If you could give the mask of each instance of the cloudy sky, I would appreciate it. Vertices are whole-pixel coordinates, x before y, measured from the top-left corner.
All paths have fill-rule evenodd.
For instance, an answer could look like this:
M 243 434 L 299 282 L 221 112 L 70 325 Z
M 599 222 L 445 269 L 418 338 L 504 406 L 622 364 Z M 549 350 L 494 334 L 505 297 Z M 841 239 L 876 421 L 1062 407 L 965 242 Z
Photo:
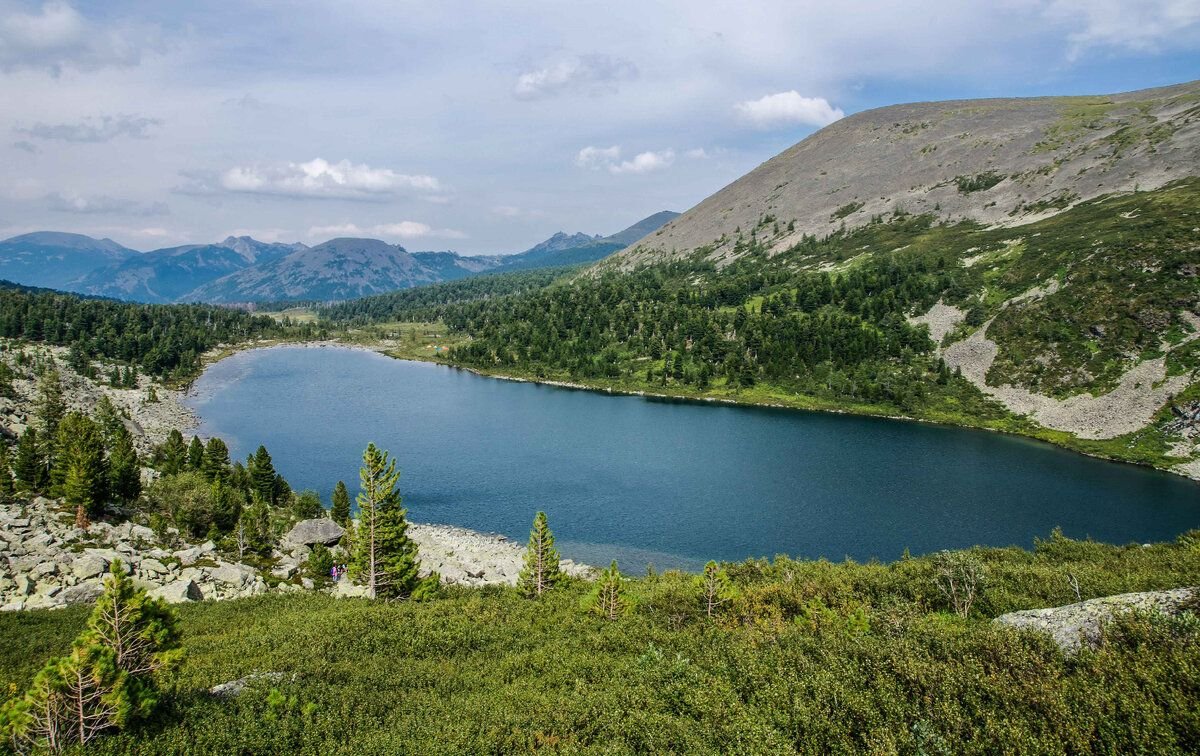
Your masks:
M 75 230 L 144 249 L 247 233 L 266 240 L 317 242 L 337 235 L 368 235 L 402 243 L 410 249 L 456 249 L 468 253 L 520 251 L 557 230 L 611 233 L 659 209 L 683 210 L 818 128 L 856 111 L 903 101 L 1019 95 L 1103 93 L 1176 83 L 1200 77 L 1200 0 L 891 0 L 718 2 L 538 1 L 377 0 L 222 2 L 0 0 L 0 238 L 38 229 Z

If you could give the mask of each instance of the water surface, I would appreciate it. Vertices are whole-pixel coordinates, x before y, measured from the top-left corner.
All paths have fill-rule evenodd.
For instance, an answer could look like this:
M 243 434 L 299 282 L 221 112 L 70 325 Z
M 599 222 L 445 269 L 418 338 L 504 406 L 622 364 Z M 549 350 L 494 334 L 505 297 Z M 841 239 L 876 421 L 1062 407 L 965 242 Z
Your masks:
M 332 486 L 341 478 L 355 494 L 361 450 L 372 440 L 399 460 L 403 498 L 413 520 L 453 524 L 525 539 L 535 510 L 546 510 L 564 555 L 595 564 L 617 558 L 628 571 L 655 566 L 695 568 L 709 558 L 734 560 L 779 554 L 807 557 L 896 559 L 907 547 L 913 554 L 978 544 L 1026 546 L 1058 526 L 1068 535 L 1118 543 L 1166 540 L 1200 524 L 1200 486 L 1175 475 L 1093 459 L 1035 441 L 993 433 L 874 418 L 625 397 L 486 378 L 439 365 L 396 360 L 367 351 L 330 347 L 278 347 L 239 353 L 210 367 L 197 382 L 189 402 L 202 418 L 201 434 L 223 436 L 235 458 L 243 458 L 263 442 L 294 489 L 316 489 L 328 506 Z

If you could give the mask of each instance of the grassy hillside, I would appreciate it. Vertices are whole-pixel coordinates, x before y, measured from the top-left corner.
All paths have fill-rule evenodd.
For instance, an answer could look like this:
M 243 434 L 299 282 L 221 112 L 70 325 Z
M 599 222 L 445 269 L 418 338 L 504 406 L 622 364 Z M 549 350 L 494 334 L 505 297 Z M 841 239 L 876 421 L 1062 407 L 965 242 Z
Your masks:
M 988 618 L 1009 610 L 1074 602 L 1073 576 L 1084 597 L 1200 583 L 1200 548 L 1192 534 L 1171 545 L 1117 547 L 1050 537 L 1032 552 L 1009 548 L 970 552 L 986 569 L 985 593 L 966 619 L 950 613 L 934 582 L 935 557 L 903 560 L 890 565 L 791 561 L 783 558 L 727 566 L 731 585 L 711 619 L 705 614 L 695 577 L 669 573 L 630 580 L 623 587 L 631 609 L 615 622 L 584 610 L 587 583 L 574 583 L 534 601 L 507 589 L 461 589 L 428 603 L 388 603 L 314 596 L 282 596 L 181 606 L 187 660 L 168 686 L 168 701 L 152 722 L 99 741 L 90 753 L 620 753 L 647 752 L 732 753 L 1190 753 L 1200 748 L 1200 623 L 1187 614 L 1177 619 L 1130 618 L 1113 624 L 1100 647 L 1068 658 L 1045 637 L 998 628 Z M 80 609 L 0 615 L 0 683 L 24 685 L 46 656 L 63 651 L 86 618 Z M 220 699 L 205 693 L 210 686 L 255 673 L 279 673 L 256 681 L 238 698 Z

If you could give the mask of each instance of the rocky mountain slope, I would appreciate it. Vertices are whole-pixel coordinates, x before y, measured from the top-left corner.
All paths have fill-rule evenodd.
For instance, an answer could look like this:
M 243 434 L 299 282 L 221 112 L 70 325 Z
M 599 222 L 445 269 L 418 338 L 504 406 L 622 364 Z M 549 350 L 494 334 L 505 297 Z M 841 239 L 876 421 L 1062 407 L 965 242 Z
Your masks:
M 137 255 L 136 251 L 124 247 L 108 239 L 94 239 L 85 235 L 55 232 L 36 232 L 13 237 L 0 242 L 0 278 L 31 286 L 70 290 L 74 281 L 99 268 L 119 264 Z
M 797 243 L 805 234 L 823 237 L 843 226 L 851 230 L 898 208 L 911 213 L 930 213 L 949 220 L 970 219 L 991 225 L 1019 225 L 1058 212 L 1081 201 L 1119 191 L 1148 190 L 1194 173 L 1200 164 L 1200 82 L 1107 96 L 972 100 L 895 105 L 855 114 L 820 130 L 711 196 L 613 260 L 622 267 L 684 256 L 700 249 L 713 258 L 733 257 L 736 239 L 754 234 L 777 252 Z

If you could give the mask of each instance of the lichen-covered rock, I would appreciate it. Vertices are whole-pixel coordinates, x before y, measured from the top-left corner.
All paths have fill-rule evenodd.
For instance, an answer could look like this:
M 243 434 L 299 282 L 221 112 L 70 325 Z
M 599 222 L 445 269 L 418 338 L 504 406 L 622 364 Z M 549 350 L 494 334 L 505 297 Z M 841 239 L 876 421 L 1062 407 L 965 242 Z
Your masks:
M 1194 595 L 1196 588 L 1181 588 L 1172 590 L 1123 594 L 1099 598 L 1055 608 L 1028 610 L 1009 613 L 996 618 L 994 624 L 1021 629 L 1037 630 L 1047 633 L 1064 652 L 1073 653 L 1079 650 L 1084 643 L 1093 646 L 1098 642 L 1102 625 L 1120 613 L 1131 611 L 1177 613 L 1182 605 Z
M 72 574 L 79 579 L 84 580 L 96 577 L 102 575 L 107 572 L 110 563 L 108 559 L 96 554 L 88 554 L 86 553 L 75 560 L 72 566 Z
M 93 603 L 103 593 L 103 587 L 101 583 L 97 581 L 83 582 L 65 589 L 58 596 L 66 605 L 70 605 L 88 603 Z

